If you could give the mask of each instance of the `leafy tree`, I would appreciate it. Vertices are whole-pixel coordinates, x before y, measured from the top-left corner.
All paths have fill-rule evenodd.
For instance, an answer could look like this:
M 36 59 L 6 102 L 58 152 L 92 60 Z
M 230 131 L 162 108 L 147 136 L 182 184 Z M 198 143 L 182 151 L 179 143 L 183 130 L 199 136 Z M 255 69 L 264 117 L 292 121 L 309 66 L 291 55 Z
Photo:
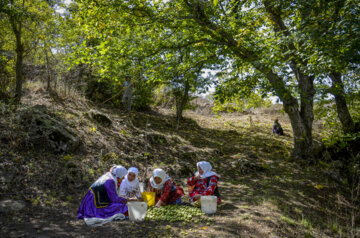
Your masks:
M 311 70 L 321 76 L 329 77 L 331 81 L 331 88 L 325 86 L 323 82 L 321 82 L 326 89 L 323 91 L 325 94 L 330 93 L 334 96 L 337 110 L 337 114 L 342 125 L 343 131 L 347 133 L 355 131 L 355 126 L 347 105 L 347 98 L 343 81 L 347 79 L 347 72 L 359 69 L 353 64 L 359 64 L 360 60 L 359 52 L 360 48 L 360 32 L 356 24 L 360 21 L 360 8 L 357 1 L 347 0 L 338 0 L 336 1 L 291 1 L 298 10 L 299 14 L 305 14 L 306 16 L 298 27 L 299 31 L 298 35 L 304 42 L 304 53 L 308 55 L 312 65 Z
M 6 50 L 10 51 L 15 50 L 16 55 L 15 72 L 16 77 L 15 102 L 19 103 L 22 95 L 23 73 L 23 61 L 26 56 L 38 46 L 39 41 L 41 34 L 39 34 L 40 25 L 45 19 L 49 18 L 49 4 L 45 1 L 7 0 L 9 1 L 1 0 L 0 14 L 3 18 L 2 22 L 5 28 L 11 29 L 13 36 L 10 40 L 11 43 L 7 45 Z M 5 34 L 6 30 L 1 32 Z
M 312 159 L 312 143 L 313 103 L 316 92 L 317 83 L 321 84 L 317 77 L 326 73 L 321 67 L 316 67 L 316 54 L 321 55 L 323 50 L 306 29 L 312 29 L 312 24 L 308 20 L 311 15 L 315 19 L 316 12 L 311 12 L 313 6 L 303 1 L 208 1 L 204 0 L 184 1 L 125 1 L 121 2 L 84 0 L 78 3 L 79 10 L 76 19 L 85 35 L 86 41 L 97 42 L 90 48 L 84 43 L 80 51 L 83 55 L 82 60 L 89 60 L 97 69 L 100 75 L 110 75 L 116 82 L 117 76 L 133 67 L 147 75 L 153 81 L 165 81 L 170 79 L 163 74 L 154 79 L 154 70 L 163 70 L 175 62 L 179 62 L 179 56 L 176 52 L 190 52 L 196 55 L 197 62 L 206 62 L 205 67 L 215 67 L 224 71 L 236 73 L 241 68 L 247 68 L 252 75 L 260 75 L 263 80 L 253 83 L 254 77 L 248 77 L 249 83 L 262 87 L 278 96 L 283 103 L 285 111 L 289 116 L 293 130 L 294 138 L 293 157 L 304 159 Z M 176 82 L 183 81 L 183 89 L 189 88 L 185 80 L 192 77 L 174 77 L 178 73 L 183 76 L 182 67 L 189 69 L 186 62 L 192 62 L 187 60 L 168 72 Z M 350 14 L 346 14 L 350 22 L 356 19 Z M 216 60 L 210 61 L 209 55 L 215 55 Z M 142 62 L 138 67 L 134 62 Z M 321 12 L 326 14 L 330 8 Z M 319 0 L 315 4 L 324 2 Z M 352 13 L 352 6 L 348 9 Z

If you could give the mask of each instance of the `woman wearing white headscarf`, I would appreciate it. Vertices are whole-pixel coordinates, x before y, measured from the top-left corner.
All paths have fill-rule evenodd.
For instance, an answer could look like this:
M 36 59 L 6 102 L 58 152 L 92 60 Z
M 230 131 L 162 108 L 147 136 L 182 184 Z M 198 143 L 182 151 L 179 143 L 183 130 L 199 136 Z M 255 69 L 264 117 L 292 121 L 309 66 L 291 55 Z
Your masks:
M 184 194 L 184 193 L 183 189 L 175 184 L 171 179 L 165 172 L 165 171 L 159 168 L 155 170 L 151 173 L 154 175 L 150 178 L 149 182 L 148 191 L 157 193 L 156 194 L 156 199 L 155 197 L 156 205 L 154 206 L 158 207 L 166 205 L 177 204 L 181 203 L 181 198 Z
M 118 191 L 119 196 L 126 198 L 128 201 L 135 200 L 141 200 L 141 196 L 138 177 L 138 169 L 134 167 L 128 168 L 128 172 L 121 184 L 120 188 Z
M 80 206 L 77 217 L 78 219 L 91 218 L 108 218 L 120 213 L 127 215 L 128 208 L 126 207 L 127 199 L 117 196 L 117 190 L 127 172 L 126 168 L 119 166 L 115 166 L 110 169 L 110 171 L 101 176 L 97 181 L 91 185 Z
M 217 184 L 220 177 L 219 175 L 212 171 L 212 167 L 210 163 L 206 161 L 202 161 L 197 163 L 197 171 L 194 176 L 188 179 L 188 186 L 193 189 L 189 189 L 189 196 L 191 201 L 194 202 L 200 199 L 201 196 L 217 196 L 218 198 L 218 205 L 219 203 L 220 205 L 221 201 L 219 190 Z

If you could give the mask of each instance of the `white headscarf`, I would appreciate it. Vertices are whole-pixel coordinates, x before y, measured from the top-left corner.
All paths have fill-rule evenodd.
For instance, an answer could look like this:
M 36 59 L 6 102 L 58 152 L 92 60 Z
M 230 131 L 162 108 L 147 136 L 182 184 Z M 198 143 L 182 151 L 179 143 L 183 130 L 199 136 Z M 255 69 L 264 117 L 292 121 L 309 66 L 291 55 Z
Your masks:
M 139 172 L 137 168 L 133 167 L 132 167 L 128 169 L 128 172 L 121 184 L 121 189 L 124 189 L 128 191 L 135 191 L 139 185 L 139 181 L 137 175 L 138 177 L 138 172 Z M 130 172 L 134 173 L 136 176 L 134 180 L 133 181 L 129 181 L 128 179 L 128 175 Z
M 201 178 L 206 178 L 214 175 L 218 177 L 221 177 L 218 174 L 212 171 L 211 172 L 212 168 L 212 167 L 210 163 L 206 161 L 201 161 L 197 163 L 197 166 L 201 168 L 203 170 L 203 174 L 199 176 L 201 176 Z M 198 170 L 195 174 L 196 175 L 200 174 L 199 173 Z
M 154 175 L 150 178 L 150 183 L 153 188 L 158 189 L 163 189 L 164 183 L 170 179 L 170 178 L 165 172 L 165 171 L 159 168 L 154 170 L 153 170 L 152 174 Z M 162 179 L 161 183 L 157 185 L 154 179 L 156 177 L 158 177 Z
M 111 175 L 117 179 L 118 178 L 123 178 L 128 173 L 127 169 L 122 166 L 115 166 L 110 169 L 110 171 Z
M 127 173 L 127 169 L 122 166 L 115 166 L 111 168 L 110 171 L 101 176 L 94 184 L 101 183 L 105 182 L 106 180 L 111 179 L 115 182 L 115 188 L 117 188 L 117 178 L 123 178 Z

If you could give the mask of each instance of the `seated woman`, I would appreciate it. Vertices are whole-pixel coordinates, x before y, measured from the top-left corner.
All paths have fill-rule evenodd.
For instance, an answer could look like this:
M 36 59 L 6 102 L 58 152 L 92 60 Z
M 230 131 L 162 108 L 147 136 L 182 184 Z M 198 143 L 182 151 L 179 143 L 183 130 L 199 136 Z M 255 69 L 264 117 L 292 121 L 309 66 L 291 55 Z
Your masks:
M 92 218 L 107 218 L 111 217 L 116 214 L 121 213 L 127 215 L 128 209 L 126 205 L 127 201 L 126 199 L 118 196 L 117 191 L 118 183 L 121 183 L 124 177 L 128 173 L 125 167 L 119 166 L 115 166 L 110 169 L 110 171 L 103 175 L 94 183 L 90 187 L 82 202 L 78 211 L 77 219 Z
M 278 135 L 284 135 L 283 129 L 282 128 L 280 124 L 278 119 L 275 119 L 273 127 L 273 134 Z
M 221 204 L 221 200 L 219 190 L 217 184 L 220 177 L 219 175 L 214 172 L 211 171 L 212 167 L 210 163 L 206 161 L 202 161 L 197 163 L 197 167 L 198 171 L 195 174 L 195 175 L 188 179 L 188 183 L 187 181 L 188 186 L 192 188 L 192 190 L 189 190 L 189 195 L 191 202 L 195 202 L 201 198 L 201 196 L 217 196 L 218 198 L 217 204 Z
M 131 201 L 142 200 L 142 197 L 140 192 L 139 181 L 137 177 L 138 175 L 138 169 L 134 167 L 132 167 L 128 169 L 128 173 L 125 177 L 125 178 L 122 182 L 118 191 L 119 196 L 123 197 L 124 198 L 128 200 L 126 201 Z
M 152 172 L 153 176 L 150 178 L 149 182 L 148 191 L 157 193 L 156 194 L 155 202 L 156 200 L 156 202 L 155 206 L 158 207 L 166 205 L 179 204 L 181 203 L 181 198 L 184 194 L 183 188 L 177 186 L 165 172 L 164 170 L 160 169 L 156 169 Z

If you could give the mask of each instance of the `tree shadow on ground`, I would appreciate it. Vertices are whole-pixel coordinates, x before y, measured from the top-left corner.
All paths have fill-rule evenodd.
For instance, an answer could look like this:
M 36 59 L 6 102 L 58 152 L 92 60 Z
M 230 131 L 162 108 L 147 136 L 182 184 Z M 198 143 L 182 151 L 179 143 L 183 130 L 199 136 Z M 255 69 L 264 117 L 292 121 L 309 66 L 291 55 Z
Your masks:
M 0 233 L 2 237 L 19 237 L 25 233 L 25 237 L 119 237 L 119 234 L 126 234 L 126 237 L 161 237 L 165 236 L 176 237 L 184 237 L 179 233 L 180 229 L 188 230 L 193 229 L 193 233 L 189 232 L 188 237 L 200 237 L 197 235 L 207 235 L 215 237 L 233 237 L 239 234 L 245 237 L 288 237 L 305 236 L 312 226 L 325 232 L 329 217 L 336 219 L 336 210 L 330 189 L 316 189 L 314 185 L 325 182 L 323 177 L 316 177 L 316 171 L 307 169 L 287 160 L 292 138 L 273 137 L 268 133 L 268 129 L 261 126 L 243 127 L 226 130 L 217 129 L 211 125 L 202 128 L 195 120 L 186 119 L 177 126 L 175 118 L 171 116 L 142 113 L 137 113 L 123 120 L 129 121 L 128 126 L 131 130 L 131 136 L 123 135 L 113 128 L 98 127 L 101 134 L 112 137 L 115 146 L 121 147 L 121 143 L 129 143 L 135 147 L 137 142 L 133 137 L 143 133 L 149 137 L 146 145 L 150 154 L 147 162 L 142 158 L 136 157 L 128 162 L 142 168 L 151 163 L 167 167 L 175 166 L 188 168 L 186 172 L 190 174 L 196 171 L 196 161 L 209 160 L 216 171 L 221 175 L 220 190 L 223 201 L 216 215 L 212 216 L 209 228 L 202 230 L 198 229 L 209 225 L 202 223 L 184 226 L 180 223 L 157 223 L 150 221 L 135 223 L 128 221 L 114 222 L 95 229 L 90 229 L 81 221 L 76 221 L 76 211 L 89 185 L 88 179 L 78 178 L 83 184 L 76 192 L 75 185 L 65 185 L 60 187 L 68 191 L 60 191 L 61 196 L 72 195 L 77 199 L 53 208 L 32 207 L 28 212 L 7 217 L 1 224 L 4 228 Z M 38 170 L 48 173 L 55 171 L 66 174 L 68 161 L 59 162 L 56 158 L 46 158 L 50 161 L 33 161 Z M 49 189 L 56 190 L 57 178 L 54 176 L 45 183 L 40 183 L 37 187 L 42 191 Z M 61 183 L 75 182 L 74 176 L 73 181 L 64 179 Z M 174 176 L 177 172 L 173 170 L 169 175 Z M 135 149 L 146 152 L 142 147 Z M 185 172 L 179 172 L 184 176 Z
M 248 166 L 252 166 L 257 167 L 253 164 L 261 159 L 267 159 L 271 156 L 276 156 L 288 154 L 290 147 L 289 140 L 277 137 L 273 137 L 268 133 L 266 128 L 257 127 L 247 128 L 242 128 L 242 130 L 221 130 L 217 129 L 200 127 L 195 120 L 186 118 L 177 126 L 175 117 L 162 115 L 161 117 L 148 114 L 138 113 L 132 119 L 132 123 L 134 127 L 141 131 L 147 131 L 150 133 L 160 133 L 169 137 L 176 137 L 181 140 L 175 145 L 176 153 L 172 153 L 187 162 L 192 163 L 195 171 L 195 162 L 202 160 L 207 160 L 213 163 L 215 170 L 223 172 L 223 176 L 230 178 L 234 168 L 238 168 L 237 159 L 245 159 L 249 162 L 254 162 Z M 150 149 L 157 149 L 161 151 L 165 147 L 160 142 L 152 144 Z M 146 126 L 147 122 L 150 126 Z M 163 160 L 167 158 L 160 158 Z
M 198 149 L 212 151 L 216 153 L 201 154 L 188 160 L 195 167 L 196 162 L 200 160 L 209 160 L 217 172 L 222 176 L 221 181 L 226 182 L 221 188 L 221 193 L 225 203 L 219 210 L 218 216 L 226 216 L 230 210 L 240 211 L 239 204 L 245 206 L 260 207 L 265 203 L 271 203 L 279 213 L 278 222 L 283 225 L 278 231 L 280 236 L 287 234 L 300 235 L 308 235 L 313 226 L 325 233 L 331 233 L 328 228 L 331 222 L 337 222 L 344 226 L 345 220 L 336 216 L 335 201 L 331 189 L 317 189 L 315 184 L 326 183 L 326 178 L 319 176 L 315 168 L 308 170 L 301 165 L 288 160 L 292 142 L 292 137 L 273 137 L 268 133 L 268 129 L 261 126 L 254 126 L 250 128 L 240 128 L 236 130 L 222 130 L 200 127 L 195 120 L 187 118 L 176 127 L 173 117 L 169 116 L 154 117 L 150 115 L 138 115 L 133 122 L 134 126 L 144 129 L 145 120 L 151 124 L 151 130 L 161 133 L 171 133 L 178 136 L 193 147 Z M 256 164 L 255 168 L 251 166 L 246 167 L 239 172 L 241 169 L 238 162 L 239 158 L 248 160 Z M 255 211 L 251 215 L 255 217 L 261 217 L 265 211 Z M 225 231 L 227 224 L 222 224 Z M 234 232 L 230 226 L 229 233 Z

